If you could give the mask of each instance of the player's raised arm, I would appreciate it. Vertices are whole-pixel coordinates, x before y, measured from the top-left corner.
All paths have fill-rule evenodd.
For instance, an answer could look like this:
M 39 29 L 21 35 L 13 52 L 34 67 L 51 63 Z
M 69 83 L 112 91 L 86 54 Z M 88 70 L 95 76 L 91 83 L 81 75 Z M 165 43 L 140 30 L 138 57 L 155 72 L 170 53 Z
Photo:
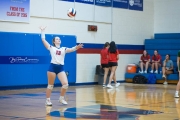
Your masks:
M 46 41 L 45 36 L 45 28 L 47 27 L 41 27 L 43 26 L 40 27 L 41 31 L 41 38 L 44 45 L 48 50 L 50 46 L 50 44 Z
M 71 48 L 67 48 L 66 51 L 66 53 L 72 52 L 81 48 L 83 48 L 83 44 L 80 43 L 80 44 Z

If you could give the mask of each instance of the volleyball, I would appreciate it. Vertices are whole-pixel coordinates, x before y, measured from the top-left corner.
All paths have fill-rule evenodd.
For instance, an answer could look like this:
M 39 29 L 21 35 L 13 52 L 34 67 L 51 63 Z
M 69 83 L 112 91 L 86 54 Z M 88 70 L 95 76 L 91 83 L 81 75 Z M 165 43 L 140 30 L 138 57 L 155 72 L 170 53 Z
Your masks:
M 76 10 L 73 8 L 69 8 L 69 9 L 67 13 L 68 16 L 72 18 L 75 17 L 76 13 Z

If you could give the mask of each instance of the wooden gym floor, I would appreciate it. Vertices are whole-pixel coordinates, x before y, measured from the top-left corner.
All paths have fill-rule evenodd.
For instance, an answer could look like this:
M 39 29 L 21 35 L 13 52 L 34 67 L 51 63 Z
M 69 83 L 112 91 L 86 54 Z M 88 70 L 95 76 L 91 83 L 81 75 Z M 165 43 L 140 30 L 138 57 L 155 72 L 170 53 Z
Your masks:
M 174 99 L 174 94 L 176 85 L 164 85 L 160 84 L 146 85 L 127 83 L 123 83 L 117 88 L 111 89 L 103 88 L 99 85 L 74 86 L 70 86 L 67 92 L 66 98 L 68 102 L 68 105 L 63 105 L 58 103 L 59 93 L 59 87 L 54 88 L 52 93 L 51 100 L 54 106 L 50 107 L 45 107 L 45 89 L 47 88 L 30 89 L 12 90 L 0 91 L 0 120 L 76 120 L 74 119 L 81 120 L 116 120 L 180 120 L 180 103 L 179 99 Z

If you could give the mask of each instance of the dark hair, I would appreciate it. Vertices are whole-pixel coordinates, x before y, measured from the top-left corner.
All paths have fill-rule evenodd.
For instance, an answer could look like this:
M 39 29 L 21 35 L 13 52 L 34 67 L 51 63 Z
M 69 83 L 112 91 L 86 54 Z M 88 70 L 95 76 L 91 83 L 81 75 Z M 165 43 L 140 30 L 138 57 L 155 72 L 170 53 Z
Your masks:
M 169 57 L 170 60 L 170 54 L 167 54 Z
M 55 36 L 52 40 L 52 43 L 55 48 L 55 46 L 54 41 L 55 43 Z
M 59 36 L 55 36 L 52 40 L 52 43 L 54 47 L 56 47 L 54 43 L 55 42 L 55 38 Z
M 158 50 L 153 50 L 156 51 L 157 51 L 158 54 Z
M 116 53 L 117 51 L 116 52 L 117 48 L 116 45 L 114 41 L 110 42 L 109 52 L 112 53 Z
M 154 55 L 153 55 L 156 60 L 156 58 L 155 53 Z M 157 51 L 158 54 L 158 50 L 153 50 L 156 51 Z
M 109 42 L 107 42 L 105 43 L 103 48 L 107 48 L 105 47 L 109 46 Z
M 146 51 L 147 54 L 145 55 L 148 56 L 148 54 L 147 50 L 145 50 L 144 49 L 143 54 L 143 58 L 144 56 L 144 50 L 145 52 Z

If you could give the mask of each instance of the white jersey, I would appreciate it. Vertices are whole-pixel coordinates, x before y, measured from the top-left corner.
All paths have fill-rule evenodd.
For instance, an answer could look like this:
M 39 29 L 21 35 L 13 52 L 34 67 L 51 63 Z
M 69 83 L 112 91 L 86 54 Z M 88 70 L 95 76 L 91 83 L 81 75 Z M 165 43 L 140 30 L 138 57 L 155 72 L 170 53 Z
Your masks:
M 66 52 L 66 47 L 57 48 L 53 46 L 49 45 L 51 46 L 48 48 L 50 52 L 51 56 L 51 63 L 55 64 L 59 64 L 64 65 L 64 61 Z

